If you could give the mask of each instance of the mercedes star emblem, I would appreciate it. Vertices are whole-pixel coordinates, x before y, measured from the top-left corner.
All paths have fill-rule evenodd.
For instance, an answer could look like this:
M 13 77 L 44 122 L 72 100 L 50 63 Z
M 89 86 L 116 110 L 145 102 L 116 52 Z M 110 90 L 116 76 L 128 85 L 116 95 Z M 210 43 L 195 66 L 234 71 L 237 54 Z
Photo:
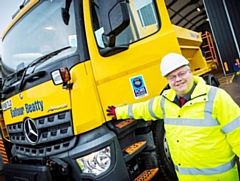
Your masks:
M 24 129 L 25 135 L 28 141 L 32 144 L 36 144 L 38 140 L 39 136 L 38 134 L 38 130 L 35 123 L 32 119 L 28 118 L 26 120 L 25 118 L 24 125 Z

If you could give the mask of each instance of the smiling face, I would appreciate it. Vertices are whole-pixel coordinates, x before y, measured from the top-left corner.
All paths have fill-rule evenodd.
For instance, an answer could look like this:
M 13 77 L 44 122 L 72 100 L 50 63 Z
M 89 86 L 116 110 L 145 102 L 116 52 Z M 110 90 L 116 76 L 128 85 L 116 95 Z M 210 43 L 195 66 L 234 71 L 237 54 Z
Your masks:
M 176 69 L 167 75 L 166 77 L 169 83 L 169 85 L 172 89 L 176 91 L 176 94 L 180 96 L 181 97 L 185 96 L 191 89 L 193 85 L 193 76 L 191 71 L 189 67 L 189 66 L 185 65 L 187 66 L 183 66 L 177 69 Z

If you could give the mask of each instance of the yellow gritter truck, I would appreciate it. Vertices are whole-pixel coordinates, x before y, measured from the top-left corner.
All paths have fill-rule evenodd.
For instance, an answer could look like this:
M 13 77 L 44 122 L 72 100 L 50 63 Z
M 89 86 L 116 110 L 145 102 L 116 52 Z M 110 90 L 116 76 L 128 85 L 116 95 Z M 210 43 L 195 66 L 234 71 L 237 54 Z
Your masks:
M 112 121 L 106 114 L 106 108 L 110 105 L 120 105 L 143 101 L 160 94 L 167 87 L 167 81 L 160 76 L 159 66 L 161 58 L 169 52 L 176 52 L 181 53 L 190 61 L 192 71 L 197 75 L 205 75 L 211 70 L 202 55 L 199 47 L 202 41 L 199 33 L 175 26 L 171 24 L 164 0 L 29 0 L 23 4 L 2 37 L 3 49 L 2 59 L 3 87 L 1 93 L 1 102 L 3 118 L 1 125 L 4 142 L 6 142 L 9 162 L 4 165 L 4 173 L 7 181 L 26 180 L 33 181 L 80 181 L 110 181 L 149 180 L 156 175 L 172 180 L 176 180 L 175 174 L 168 149 L 161 120 L 153 122 L 146 122 L 142 120 L 124 120 Z M 210 76 L 210 82 L 217 83 L 214 78 Z

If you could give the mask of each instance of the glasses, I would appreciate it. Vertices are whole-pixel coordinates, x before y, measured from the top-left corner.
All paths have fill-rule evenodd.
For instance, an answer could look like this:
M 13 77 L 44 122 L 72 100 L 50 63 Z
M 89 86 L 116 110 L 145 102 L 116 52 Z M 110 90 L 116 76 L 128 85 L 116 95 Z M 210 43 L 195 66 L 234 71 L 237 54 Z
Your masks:
M 182 71 L 177 74 L 178 75 L 173 75 L 167 76 L 167 79 L 172 82 L 176 80 L 178 78 L 176 77 L 183 78 L 190 69 L 185 70 L 187 71 Z

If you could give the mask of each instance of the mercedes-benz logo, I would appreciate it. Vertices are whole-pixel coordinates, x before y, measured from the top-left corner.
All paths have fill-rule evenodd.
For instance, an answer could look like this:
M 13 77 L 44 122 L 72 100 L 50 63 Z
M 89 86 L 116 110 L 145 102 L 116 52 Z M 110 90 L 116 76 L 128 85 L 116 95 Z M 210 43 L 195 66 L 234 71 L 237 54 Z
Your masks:
M 32 119 L 28 118 L 26 120 L 25 118 L 24 125 L 24 129 L 25 135 L 28 141 L 32 144 L 36 144 L 38 140 L 39 137 L 37 128 L 35 123 Z

